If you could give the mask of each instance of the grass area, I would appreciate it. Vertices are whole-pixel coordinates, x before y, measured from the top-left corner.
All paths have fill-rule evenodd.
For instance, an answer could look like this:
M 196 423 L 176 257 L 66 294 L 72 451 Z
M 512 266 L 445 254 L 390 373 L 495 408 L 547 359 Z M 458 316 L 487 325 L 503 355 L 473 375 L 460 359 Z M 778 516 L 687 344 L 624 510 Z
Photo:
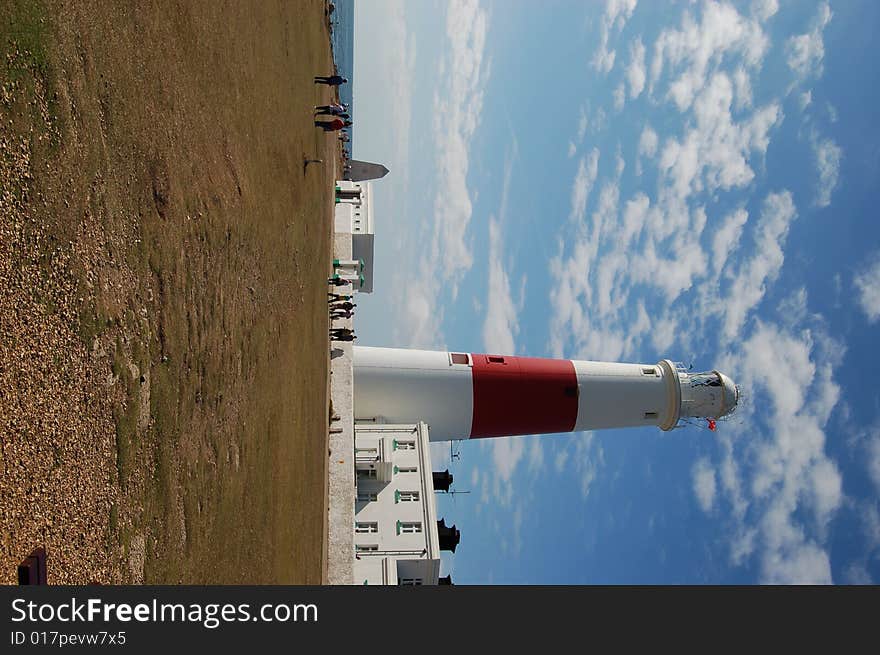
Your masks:
M 328 389 L 325 285 L 330 259 L 332 169 L 302 166 L 305 156 L 334 161 L 335 139 L 315 132 L 311 107 L 329 100 L 327 88 L 313 85 L 312 76 L 331 67 L 322 2 L 144 2 L 134 5 L 93 1 L 15 0 L 0 6 L 0 66 L 10 87 L 1 136 L 28 144 L 27 167 L 3 166 L 15 178 L 19 204 L 1 219 L 24 225 L 35 256 L 26 261 L 9 253 L 10 270 L 36 267 L 40 285 L 25 284 L 21 293 L 40 294 L 42 310 L 59 335 L 53 366 L 86 373 L 36 376 L 33 393 L 78 398 L 56 412 L 72 425 L 76 414 L 90 418 L 93 430 L 60 429 L 55 450 L 56 466 L 75 475 L 74 453 L 94 450 L 93 483 L 101 486 L 101 502 L 83 510 L 109 554 L 73 547 L 52 530 L 64 518 L 48 510 L 32 534 L 45 534 L 61 560 L 59 581 L 88 582 L 95 556 L 105 560 L 104 582 L 140 581 L 151 583 L 321 583 L 322 568 Z M 3 527 L 3 566 L 8 570 L 23 545 L 24 515 L 13 513 Z M 4 315 L 2 329 L 22 352 L 36 337 Z M 9 453 L 35 437 L 12 429 Z M 132 560 L 135 539 L 146 544 L 141 561 Z M 44 484 L 64 486 L 64 477 L 46 473 Z M 34 502 L 29 490 L 20 502 Z

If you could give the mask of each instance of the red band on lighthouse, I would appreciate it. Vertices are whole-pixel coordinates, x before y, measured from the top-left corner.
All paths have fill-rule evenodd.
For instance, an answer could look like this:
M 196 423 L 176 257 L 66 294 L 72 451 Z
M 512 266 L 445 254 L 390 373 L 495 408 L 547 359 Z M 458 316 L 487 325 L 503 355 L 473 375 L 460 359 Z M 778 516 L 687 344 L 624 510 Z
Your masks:
M 473 415 L 470 438 L 503 436 L 513 434 L 535 434 L 573 431 L 577 420 L 578 408 L 578 382 L 574 365 L 568 360 L 476 354 L 472 354 L 473 398 Z

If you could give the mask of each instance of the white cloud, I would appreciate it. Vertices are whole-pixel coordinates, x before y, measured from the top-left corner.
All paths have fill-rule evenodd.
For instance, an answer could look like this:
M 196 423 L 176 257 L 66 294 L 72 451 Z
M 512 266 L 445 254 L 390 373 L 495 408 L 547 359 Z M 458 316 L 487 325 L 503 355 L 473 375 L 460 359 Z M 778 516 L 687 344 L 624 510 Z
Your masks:
M 825 105 L 829 120 L 832 123 L 837 123 L 839 119 L 838 111 L 829 101 Z
M 686 111 L 706 84 L 712 72 L 725 57 L 739 56 L 747 68 L 758 69 L 769 46 L 769 41 L 758 20 L 745 18 L 731 5 L 710 1 L 704 4 L 700 22 L 695 21 L 689 12 L 684 13 L 680 29 L 668 29 L 663 31 L 655 42 L 654 55 L 652 62 L 649 90 L 653 90 L 664 69 L 668 67 L 674 77 L 666 96 L 672 100 L 680 111 Z
M 873 323 L 880 319 L 880 251 L 876 251 L 871 258 L 872 262 L 864 269 L 855 275 L 854 282 L 858 295 L 858 301 L 869 322 Z
M 741 263 L 731 283 L 729 291 L 720 309 L 723 314 L 723 334 L 726 339 L 732 339 L 738 335 L 750 311 L 756 307 L 764 297 L 768 283 L 774 281 L 778 275 L 784 261 L 784 246 L 791 222 L 796 218 L 797 214 L 790 191 L 769 194 L 765 200 L 760 217 L 755 230 L 755 247 L 752 255 Z
M 645 53 L 645 48 L 640 37 L 633 42 L 630 51 L 630 64 L 626 71 L 626 78 L 629 85 L 629 97 L 632 99 L 637 98 L 642 92 L 645 86 L 646 76 Z
M 759 21 L 765 21 L 777 13 L 779 8 L 778 4 L 778 0 L 753 0 L 752 5 L 752 13 Z
M 810 105 L 812 101 L 812 94 L 811 90 L 807 90 L 807 91 L 799 95 L 798 98 L 799 105 L 802 111 L 806 109 Z
M 594 113 L 590 128 L 594 134 L 603 132 L 607 126 L 607 115 L 603 107 L 598 107 Z
M 852 563 L 847 568 L 845 572 L 845 578 L 846 584 L 853 585 L 869 585 L 873 584 L 871 577 L 864 564 Z
M 528 453 L 528 468 L 531 473 L 538 474 L 542 472 L 544 465 L 544 459 L 543 442 L 541 437 L 532 437 Z
M 568 456 L 565 450 L 558 451 L 554 460 L 554 467 L 557 473 L 562 473 L 565 469 L 566 463 L 568 460 Z
M 715 502 L 716 490 L 716 481 L 715 472 L 706 458 L 700 458 L 694 465 L 692 471 L 693 487 L 694 493 L 702 510 L 707 513 L 711 511 Z
M 550 343 L 551 353 L 562 356 L 566 334 L 571 334 L 575 356 L 615 360 L 633 351 L 638 338 L 649 333 L 656 347 L 669 347 L 675 339 L 677 318 L 656 316 L 650 328 L 644 327 L 626 310 L 628 294 L 634 283 L 659 289 L 670 304 L 700 279 L 711 279 L 714 286 L 729 254 L 735 250 L 747 214 L 739 213 L 711 233 L 718 235 L 712 247 L 717 269 L 713 278 L 707 249 L 702 243 L 709 218 L 704 206 L 689 207 L 689 200 L 699 193 L 745 186 L 755 177 L 748 160 L 752 153 L 764 154 L 769 143 L 769 131 L 782 117 L 776 102 L 757 110 L 735 123 L 731 116 L 733 84 L 727 75 L 717 72 L 692 104 L 695 121 L 680 139 L 667 138 L 657 160 L 660 189 L 655 203 L 644 194 L 637 194 L 624 204 L 621 218 L 618 182 L 609 180 L 602 188 L 595 211 L 587 219 L 585 188 L 591 188 L 595 179 L 582 164 L 575 178 L 571 216 L 581 227 L 560 240 L 560 253 L 551 261 L 553 322 Z M 642 155 L 651 157 L 659 150 L 659 136 L 647 125 L 640 136 L 636 168 L 639 173 Z M 720 312 L 716 289 L 702 291 L 709 315 Z M 754 301 L 750 305 L 739 304 L 743 314 L 733 322 L 737 329 Z M 618 151 L 615 175 L 618 180 L 623 173 L 622 157 Z
M 789 229 L 798 215 L 792 194 L 784 188 L 766 195 L 759 210 L 748 211 L 771 139 L 783 119 L 784 88 L 764 100 L 753 96 L 770 43 L 763 27 L 779 9 L 776 2 L 755 2 L 746 16 L 729 4 L 709 1 L 683 19 L 679 28 L 663 30 L 655 45 L 647 84 L 652 99 L 670 103 L 678 111 L 664 117 L 661 134 L 644 125 L 637 148 L 636 172 L 643 164 L 657 168 L 657 189 L 628 192 L 618 170 L 607 170 L 590 182 L 599 194 L 592 202 L 572 202 L 572 219 L 559 235 L 557 252 L 550 263 L 549 351 L 558 356 L 624 361 L 649 349 L 714 355 L 711 366 L 725 371 L 745 388 L 739 412 L 718 426 L 718 456 L 700 458 L 693 466 L 691 483 L 697 503 L 725 525 L 731 563 L 758 567 L 762 582 L 832 582 L 827 536 L 830 524 L 844 502 L 843 481 L 837 464 L 826 452 L 826 428 L 842 394 L 834 375 L 845 349 L 830 338 L 822 318 L 808 311 L 806 289 L 787 290 L 777 307 L 758 318 L 757 311 L 781 275 Z M 865 271 L 856 275 L 856 288 L 880 289 Z M 568 448 L 555 459 L 559 471 L 573 466 Z M 581 473 L 588 491 L 595 476 L 586 466 Z M 880 296 L 877 292 L 875 320 L 880 317 Z
M 572 189 L 571 203 L 572 207 L 570 216 L 572 220 L 579 221 L 583 220 L 588 199 L 598 174 L 599 149 L 593 148 L 589 153 L 580 159 Z
M 393 99 L 391 120 L 396 127 L 395 161 L 398 162 L 402 173 L 407 175 L 410 127 L 411 126 L 414 73 L 417 51 L 415 36 L 407 31 L 405 16 L 405 3 L 400 0 L 393 0 L 392 5 L 397 8 L 390 13 L 396 18 L 388 22 L 387 70 L 397 70 L 397 74 L 388 78 L 391 89 L 390 95 Z M 393 44 L 399 44 L 397 48 Z
M 608 46 L 612 32 L 620 32 L 625 22 L 631 17 L 638 0 L 607 0 L 605 10 L 600 20 L 600 45 L 593 57 L 592 64 L 597 71 L 606 74 L 614 67 L 616 53 L 613 49 L 609 50 Z
M 812 75 L 821 76 L 824 56 L 823 30 L 833 15 L 827 2 L 821 5 L 813 26 L 810 32 L 789 38 L 786 44 L 787 56 L 787 63 L 792 70 L 799 78 L 804 79 Z
M 640 156 L 646 156 L 650 158 L 654 157 L 656 155 L 658 143 L 658 137 L 656 132 L 647 124 L 643 129 L 639 141 L 638 152 Z
M 577 236 L 567 243 L 572 253 L 566 257 L 566 243 L 560 240 L 560 253 L 550 261 L 551 274 L 554 279 L 550 294 L 551 305 L 556 317 L 551 328 L 551 350 L 558 356 L 562 355 L 564 337 L 570 329 L 575 336 L 576 352 L 579 356 L 601 356 L 614 360 L 621 355 L 626 345 L 620 332 L 602 327 L 598 322 L 590 322 L 579 299 L 583 298 L 585 306 L 597 301 L 599 314 L 611 312 L 619 308 L 620 298 L 612 305 L 610 295 L 612 286 L 616 281 L 617 271 L 627 266 L 626 260 L 616 261 L 604 270 L 596 270 L 593 265 L 597 257 L 600 243 L 605 239 L 605 231 L 613 228 L 617 218 L 619 191 L 617 184 L 609 181 L 601 189 L 596 209 L 588 222 L 580 222 L 573 231 Z
M 871 553 L 880 548 L 880 507 L 873 498 L 868 498 L 860 503 L 859 512 L 863 520 L 862 526 L 867 542 L 868 552 Z
M 568 145 L 567 155 L 569 159 L 570 158 L 574 157 L 577 151 L 577 147 L 574 142 L 570 141 Z
M 730 504 L 733 518 L 741 524 L 748 508 L 748 503 L 743 488 L 739 463 L 735 456 L 734 440 L 737 434 L 727 431 L 723 431 L 718 438 L 722 453 L 722 459 L 719 471 L 720 487 Z M 733 540 L 732 557 L 734 563 L 738 565 L 743 557 L 750 555 L 754 548 L 754 536 L 756 532 L 753 528 L 743 528 Z M 739 414 L 744 413 L 740 407 Z
M 580 112 L 578 121 L 577 134 L 577 138 L 578 144 L 582 143 L 584 137 L 588 126 L 588 119 L 586 111 L 584 106 L 580 106 Z
M 814 133 L 811 139 L 811 143 L 819 175 L 817 205 L 823 207 L 830 205 L 832 193 L 838 183 L 840 164 L 843 150 L 830 139 L 821 139 Z
M 777 585 L 802 585 L 833 584 L 829 555 L 816 544 L 805 540 L 802 534 L 795 529 L 787 529 L 777 532 L 769 528 L 766 532 L 773 537 L 769 548 L 763 556 L 762 565 L 763 583 Z M 783 528 L 792 528 L 789 524 Z
M 488 19 L 487 14 L 475 0 L 454 0 L 447 7 L 446 35 L 450 44 L 444 68 L 447 73 L 445 81 L 440 84 L 434 98 L 434 138 L 437 154 L 438 188 L 433 205 L 434 216 L 431 258 L 434 264 L 432 273 L 456 285 L 463 272 L 469 270 L 472 264 L 472 251 L 466 239 L 472 212 L 471 198 L 466 182 L 469 166 L 469 147 L 482 115 L 483 91 L 489 74 L 483 62 Z
M 625 87 L 622 81 L 615 89 L 613 93 L 613 102 L 615 110 L 619 111 L 623 108 L 625 101 Z
M 800 287 L 778 303 L 777 310 L 781 324 L 791 329 L 798 325 L 803 324 L 808 317 L 807 298 L 806 287 Z
M 604 453 L 600 443 L 594 440 L 593 432 L 577 433 L 571 435 L 570 449 L 572 451 L 566 459 L 579 482 L 582 496 L 585 500 L 590 492 L 599 470 L 604 463 Z
M 841 345 L 830 340 L 821 322 L 813 328 L 794 331 L 758 321 L 754 331 L 736 352 L 730 352 L 721 364 L 738 377 L 740 383 L 763 399 L 760 408 L 747 407 L 741 419 L 750 438 L 742 444 L 755 464 L 750 483 L 751 503 L 760 516 L 758 523 L 759 554 L 763 581 L 770 583 L 832 583 L 828 554 L 821 546 L 829 522 L 843 501 L 842 480 L 836 464 L 825 453 L 825 426 L 840 397 L 840 390 L 833 378 L 833 367 L 840 359 Z M 767 422 L 768 430 L 756 436 L 755 421 Z M 812 522 L 805 523 L 801 517 L 806 509 L 812 516 Z
M 721 273 L 731 253 L 738 248 L 743 227 L 748 219 L 748 211 L 739 208 L 724 218 L 721 225 L 715 233 L 712 245 L 712 264 L 716 275 Z
M 456 297 L 459 283 L 473 263 L 469 232 L 472 210 L 472 195 L 467 185 L 471 141 L 482 117 L 483 91 L 489 76 L 489 66 L 485 61 L 485 45 L 489 17 L 476 0 L 455 0 L 446 6 L 446 53 L 439 66 L 433 105 L 434 168 L 436 185 L 430 223 L 420 231 L 414 229 L 402 236 L 401 250 L 417 242 L 421 256 L 416 267 L 401 266 L 392 276 L 391 287 L 394 296 L 402 299 L 397 308 L 392 337 L 397 344 L 420 347 L 442 347 L 443 295 L 448 292 L 452 299 Z
M 661 153 L 658 168 L 672 183 L 672 190 L 681 199 L 704 189 L 711 191 L 744 186 L 752 181 L 754 174 L 748 160 L 751 153 L 764 154 L 769 143 L 769 132 L 783 117 L 778 103 L 772 103 L 758 110 L 742 121 L 736 122 L 732 119 L 733 84 L 725 73 L 716 73 L 701 92 L 694 103 L 695 125 L 684 134 L 681 140 L 671 138 L 667 140 Z
M 483 344 L 487 352 L 516 353 L 515 337 L 519 330 L 517 307 L 512 299 L 508 274 L 501 260 L 503 249 L 501 241 L 501 232 L 497 219 L 489 218 L 489 248 L 487 308 L 482 331 Z
M 739 566 L 743 564 L 748 557 L 752 556 L 756 547 L 756 543 L 757 529 L 749 528 L 751 529 L 745 529 L 733 536 L 730 543 L 730 561 L 735 566 Z
M 751 107 L 753 102 L 750 78 L 748 73 L 744 67 L 740 67 L 735 70 L 733 77 L 735 92 L 735 98 L 734 105 L 737 110 L 747 109 Z
M 650 205 L 650 199 L 643 193 L 639 192 L 630 200 L 626 202 L 623 213 L 623 222 L 622 231 L 620 236 L 622 247 L 638 238 L 642 231 L 648 218 Z
M 493 471 L 497 479 L 504 483 L 509 482 L 514 471 L 524 455 L 526 441 L 524 437 L 509 437 L 491 440 L 492 451 Z

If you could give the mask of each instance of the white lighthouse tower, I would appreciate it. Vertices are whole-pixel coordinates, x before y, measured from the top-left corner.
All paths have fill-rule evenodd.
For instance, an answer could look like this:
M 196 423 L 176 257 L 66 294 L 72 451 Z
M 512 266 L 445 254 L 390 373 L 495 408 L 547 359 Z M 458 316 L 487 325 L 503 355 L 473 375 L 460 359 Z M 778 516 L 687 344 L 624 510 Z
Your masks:
M 365 347 L 354 347 L 354 418 L 358 422 L 399 423 L 422 421 L 430 427 L 430 441 L 566 432 L 651 425 L 670 431 L 682 418 L 691 417 L 715 420 L 733 412 L 739 400 L 737 386 L 719 371 L 692 373 L 678 369 L 669 359 L 653 364 L 614 363 L 451 352 Z
M 440 578 L 440 550 L 454 550 L 460 539 L 459 530 L 438 519 L 433 492 L 447 490 L 452 480 L 447 472 L 432 472 L 429 442 L 479 438 L 579 431 L 649 425 L 668 431 L 686 417 L 714 420 L 733 412 L 740 397 L 734 382 L 718 371 L 691 374 L 665 359 L 655 364 L 629 364 L 467 353 L 367 347 L 353 347 L 353 409 L 355 433 L 355 489 L 352 580 L 366 584 L 451 584 L 451 578 Z

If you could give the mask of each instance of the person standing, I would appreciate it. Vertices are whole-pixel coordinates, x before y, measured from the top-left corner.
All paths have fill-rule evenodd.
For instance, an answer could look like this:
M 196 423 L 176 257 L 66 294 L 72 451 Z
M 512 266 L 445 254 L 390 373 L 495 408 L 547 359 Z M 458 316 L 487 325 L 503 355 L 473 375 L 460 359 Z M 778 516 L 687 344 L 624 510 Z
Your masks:
M 323 84 L 331 86 L 338 86 L 348 82 L 347 79 L 337 74 L 338 75 L 326 76 L 315 76 L 313 81 L 317 84 Z
M 332 131 L 337 131 L 352 124 L 351 121 L 344 121 L 340 118 L 336 118 L 332 121 L 315 121 L 315 127 L 321 127 L 325 132 Z
M 347 106 L 339 103 L 334 103 L 334 104 L 319 106 L 315 106 L 315 114 L 321 115 L 320 114 L 340 116 L 340 115 L 347 114 Z

